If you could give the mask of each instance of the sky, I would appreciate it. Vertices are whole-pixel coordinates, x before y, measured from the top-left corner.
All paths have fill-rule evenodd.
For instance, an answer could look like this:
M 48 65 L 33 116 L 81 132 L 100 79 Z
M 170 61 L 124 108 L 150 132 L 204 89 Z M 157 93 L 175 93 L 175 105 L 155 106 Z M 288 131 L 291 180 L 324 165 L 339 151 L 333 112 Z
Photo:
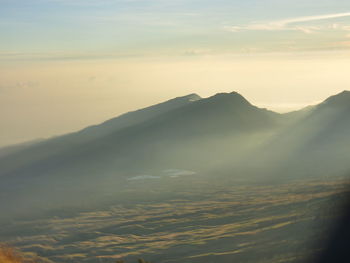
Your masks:
M 289 111 L 320 102 L 329 96 L 350 88 L 350 1 L 344 0 L 187 0 L 0 0 L 0 146 L 71 132 L 116 116 L 124 112 L 140 108 L 178 96 L 194 93 L 207 97 L 219 92 L 238 91 L 254 104 L 281 112 Z

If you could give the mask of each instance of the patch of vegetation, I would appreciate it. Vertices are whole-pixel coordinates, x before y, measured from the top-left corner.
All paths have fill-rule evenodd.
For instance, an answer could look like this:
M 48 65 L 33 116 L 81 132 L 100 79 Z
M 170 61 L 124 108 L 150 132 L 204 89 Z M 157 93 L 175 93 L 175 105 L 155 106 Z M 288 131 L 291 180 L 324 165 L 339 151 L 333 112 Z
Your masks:
M 6 245 L 0 245 L 0 262 L 3 263 L 34 263 L 34 261 L 33 260 L 25 259 L 18 251 L 11 247 Z

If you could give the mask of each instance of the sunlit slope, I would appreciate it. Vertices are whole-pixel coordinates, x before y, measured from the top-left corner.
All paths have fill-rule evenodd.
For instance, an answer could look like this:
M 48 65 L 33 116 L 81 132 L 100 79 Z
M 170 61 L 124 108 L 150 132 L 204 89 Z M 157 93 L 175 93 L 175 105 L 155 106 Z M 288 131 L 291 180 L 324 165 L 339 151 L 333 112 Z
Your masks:
M 193 102 L 201 99 L 197 94 L 191 94 L 186 96 L 175 98 L 159 104 L 135 111 L 124 114 L 100 124 L 88 127 L 78 132 L 65 135 L 54 138 L 41 141 L 37 143 L 33 142 L 0 149 L 0 165 L 1 163 L 0 175 L 13 171 L 15 169 L 33 165 L 34 163 L 44 161 L 51 156 L 56 156 L 65 152 L 70 152 L 77 148 L 84 147 L 84 145 L 110 134 L 114 133 L 122 129 L 145 122 L 157 116 L 167 112 L 184 106 Z
M 109 134 L 83 143 L 78 135 L 77 140 L 71 136 L 63 142 L 61 138 L 47 141 L 29 148 L 22 152 L 8 156 L 0 160 L 1 168 L 0 174 L 3 176 L 10 175 L 33 174 L 38 175 L 70 168 L 74 169 L 81 165 L 85 167 L 95 164 L 106 168 L 110 166 L 123 170 L 135 165 L 136 160 L 140 167 L 158 164 L 161 159 L 151 159 L 166 155 L 168 152 L 176 154 L 175 149 L 181 151 L 194 149 L 195 144 L 199 145 L 214 141 L 219 141 L 227 137 L 240 136 L 268 131 L 276 127 L 279 115 L 275 113 L 253 106 L 237 93 L 219 94 L 207 99 L 198 100 L 180 108 L 172 110 L 140 123 L 127 127 L 118 129 Z M 62 145 L 69 143 L 69 148 Z M 176 164 L 177 160 L 173 159 L 172 163 Z M 239 146 L 232 144 L 233 148 Z M 34 160 L 32 155 L 36 156 Z
M 251 155 L 255 162 L 251 162 L 252 166 L 250 170 L 254 174 L 258 169 L 265 176 L 279 177 L 291 179 L 300 178 L 311 176 L 320 176 L 347 175 L 350 169 L 350 92 L 344 91 L 307 110 L 299 120 L 295 122 L 268 139 L 266 142 Z

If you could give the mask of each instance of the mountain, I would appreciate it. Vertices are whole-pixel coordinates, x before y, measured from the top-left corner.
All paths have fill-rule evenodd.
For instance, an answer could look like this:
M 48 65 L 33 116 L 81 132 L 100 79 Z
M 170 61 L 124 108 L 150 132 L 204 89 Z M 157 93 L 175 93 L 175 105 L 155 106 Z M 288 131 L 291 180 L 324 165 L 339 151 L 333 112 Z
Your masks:
M 350 171 L 350 166 L 348 165 L 350 161 L 350 91 L 345 91 L 330 97 L 321 103 L 306 110 L 299 115 L 296 121 L 267 140 L 262 147 L 257 150 L 254 154 L 254 158 L 260 157 L 253 170 L 257 169 L 261 169 L 261 173 L 272 176 L 279 176 L 283 174 L 283 178 L 301 178 L 318 176 L 341 175 L 347 175 Z
M 220 162 L 231 161 L 245 151 L 260 139 L 261 134 L 268 134 L 279 125 L 281 115 L 252 105 L 238 93 L 220 93 L 210 98 L 202 99 L 193 94 L 131 113 L 126 114 L 97 126 L 87 128 L 79 132 L 51 139 L 29 146 L 22 150 L 0 158 L 0 177 L 2 181 L 1 189 L 8 199 L 14 191 L 17 195 L 11 198 L 30 206 L 22 196 L 37 196 L 29 201 L 41 204 L 40 196 L 46 196 L 45 202 L 54 199 L 77 199 L 90 191 L 114 191 L 126 186 L 128 178 L 139 174 L 150 173 L 158 173 L 163 170 L 176 169 L 202 172 Z M 246 144 L 242 142 L 242 138 L 251 141 Z
M 42 140 L 38 143 L 33 143 L 23 144 L 13 147 L 7 147 L 0 150 L 0 164 L 2 159 L 2 168 L 0 172 L 0 177 L 7 169 L 11 170 L 14 167 L 19 167 L 32 164 L 38 161 L 41 161 L 52 155 L 59 154 L 63 152 L 69 152 L 73 149 L 81 146 L 92 141 L 127 127 L 141 123 L 167 112 L 184 106 L 197 100 L 202 99 L 196 94 L 191 94 L 189 95 L 175 98 L 159 104 L 139 110 L 127 113 L 107 121 L 101 124 L 88 127 L 80 131 L 46 140 Z
M 350 91 L 345 91 L 329 98 L 317 106 L 304 121 L 303 123 L 300 123 L 298 128 L 301 132 L 297 138 L 301 136 L 305 139 L 298 141 L 304 143 L 299 149 L 298 157 L 303 157 L 303 161 L 301 164 L 306 162 L 305 160 L 309 159 L 308 163 L 310 167 L 311 172 L 316 166 L 319 174 L 324 175 L 335 173 L 347 174 L 350 170 L 348 164 L 350 160 L 350 95 Z
M 177 141 L 207 139 L 214 136 L 237 135 L 246 132 L 255 133 L 269 129 L 275 125 L 280 115 L 254 106 L 237 93 L 219 94 L 206 99 L 200 99 L 195 94 L 176 99 L 138 111 L 126 114 L 96 126 L 89 127 L 79 132 L 48 140 L 28 147 L 24 150 L 1 159 L 2 168 L 0 172 L 0 177 L 10 173 L 12 168 L 17 175 L 22 170 L 26 173 L 36 167 L 35 174 L 39 173 L 48 163 L 62 165 L 64 158 L 64 163 L 77 163 L 78 159 L 84 163 L 88 157 L 97 160 L 102 158 L 106 160 L 112 153 L 114 157 L 118 153 L 135 155 L 141 146 L 146 147 L 162 144 L 168 144 L 172 141 Z M 11 160 L 15 160 L 15 164 L 11 166 Z
M 175 109 L 180 108 L 191 103 L 203 99 L 198 95 L 193 93 L 182 97 L 178 97 L 159 104 L 155 105 L 139 110 L 127 113 L 115 118 L 109 120 L 98 125 L 91 126 L 84 129 L 78 132 L 77 135 L 81 138 L 87 138 L 91 139 L 104 136 L 123 128 L 141 123 L 151 119 L 159 115 L 164 113 Z
M 193 176 L 194 184 L 202 184 L 204 180 L 215 183 L 219 180 L 227 180 L 238 179 L 263 181 L 269 179 L 288 180 L 311 176 L 338 175 L 344 174 L 349 168 L 350 144 L 350 99 L 349 92 L 344 92 L 329 98 L 320 104 L 294 113 L 280 114 L 254 106 L 238 93 L 220 93 L 204 99 L 195 94 L 177 98 L 143 109 L 125 114 L 113 119 L 78 132 L 32 144 L 0 157 L 1 197 L 12 200 L 9 204 L 1 204 L 3 209 L 12 212 L 45 207 L 50 208 L 85 202 L 98 202 L 103 199 L 110 200 L 112 196 L 119 199 L 137 198 L 130 195 L 132 189 L 139 186 L 141 192 L 147 189 L 162 188 L 165 196 L 178 191 L 184 186 L 173 184 L 167 179 L 184 175 Z
M 324 107 L 343 108 L 349 108 L 350 106 L 350 91 L 344 90 L 344 91 L 340 93 L 330 97 L 324 101 L 324 102 L 319 105 L 319 108 Z
M 4 146 L 0 148 L 0 158 L 20 151 L 25 149 L 26 148 L 35 144 L 37 144 L 46 139 L 34 139 L 36 140 L 27 141 L 22 143 L 18 143 L 13 145 Z
M 236 92 L 219 94 L 203 99 L 196 95 L 190 95 L 126 114 L 75 133 L 6 149 L 0 157 L 0 207 L 1 239 L 58 262 L 78 262 L 113 261 L 120 257 L 132 262 L 141 255 L 155 262 L 188 262 L 219 261 L 255 262 L 262 258 L 266 262 L 278 262 L 282 259 L 300 261 L 302 253 L 320 250 L 319 245 L 308 247 L 306 240 L 322 240 L 324 227 L 337 209 L 332 210 L 344 197 L 339 195 L 345 181 L 340 177 L 350 172 L 350 92 L 343 92 L 327 99 L 323 103 L 292 113 L 280 114 L 256 107 Z M 321 211 L 329 211 L 324 217 Z

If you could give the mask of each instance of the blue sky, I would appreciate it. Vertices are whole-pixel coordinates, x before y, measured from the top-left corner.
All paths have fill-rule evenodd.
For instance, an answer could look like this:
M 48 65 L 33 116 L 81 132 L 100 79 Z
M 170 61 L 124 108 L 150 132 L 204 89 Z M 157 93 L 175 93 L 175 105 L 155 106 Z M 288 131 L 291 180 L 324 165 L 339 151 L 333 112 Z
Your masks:
M 307 1 L 295 0 L 247 0 L 243 1 L 211 0 L 64 0 L 0 0 L 0 32 L 1 36 L 0 49 L 1 54 L 28 57 L 61 57 L 108 56 L 112 54 L 116 56 L 159 54 L 188 54 L 206 52 L 233 52 L 260 51 L 265 52 L 278 51 L 347 48 L 350 34 L 350 2 L 343 0 L 311 0 Z M 280 27 L 271 27 L 275 22 L 300 20 Z M 338 13 L 345 15 L 337 17 Z

